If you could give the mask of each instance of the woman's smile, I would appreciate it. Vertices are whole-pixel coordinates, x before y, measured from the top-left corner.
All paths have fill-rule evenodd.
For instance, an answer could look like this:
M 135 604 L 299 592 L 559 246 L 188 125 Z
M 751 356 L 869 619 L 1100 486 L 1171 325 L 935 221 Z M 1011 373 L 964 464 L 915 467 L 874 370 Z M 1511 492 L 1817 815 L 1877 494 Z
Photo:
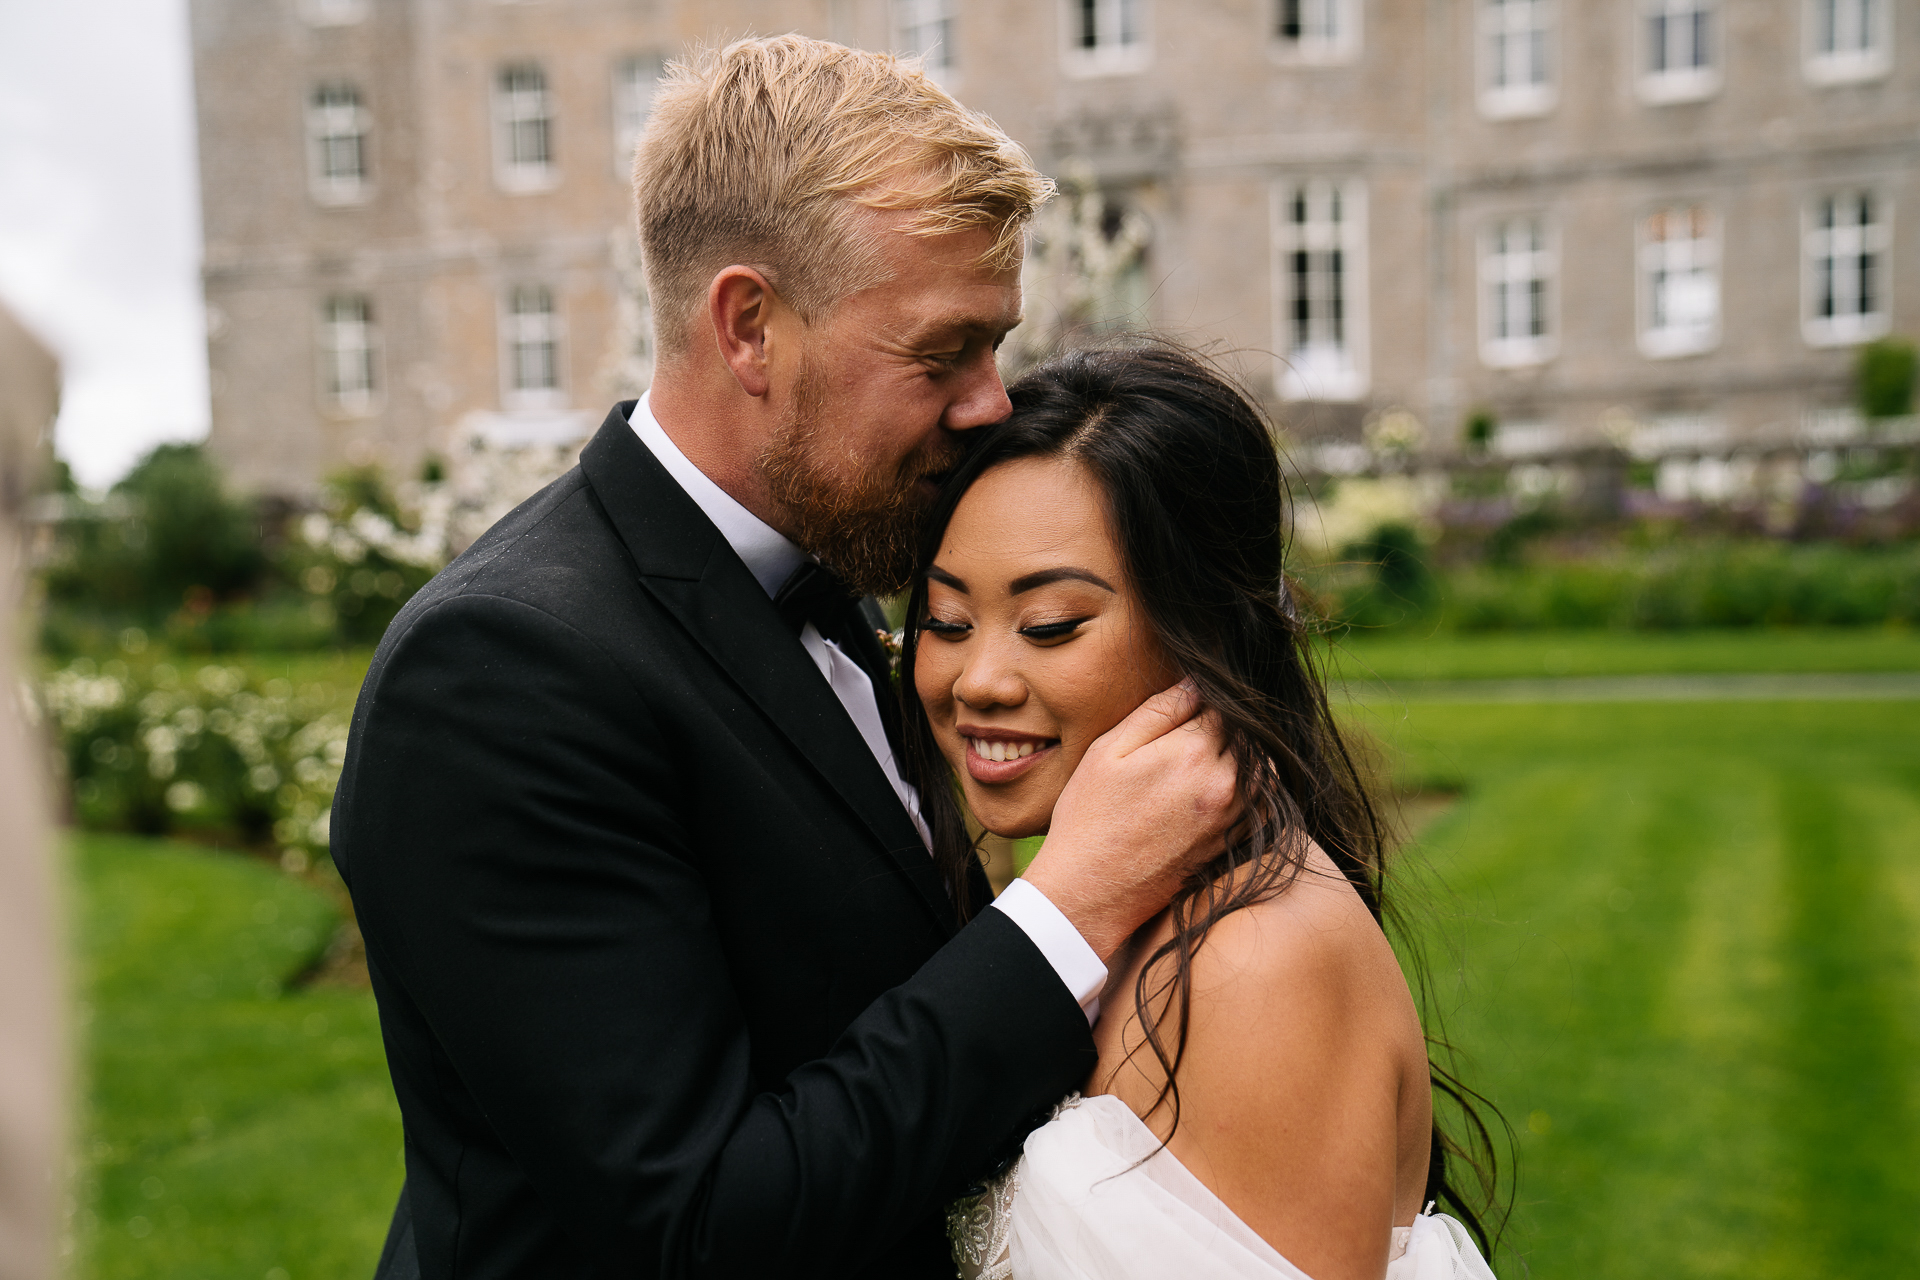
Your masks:
M 999 729 L 985 728 L 969 724 L 960 724 L 956 731 L 966 746 L 966 766 L 968 775 L 976 781 L 987 784 L 1011 782 L 1046 761 L 1049 752 L 1057 750 L 1061 740 Z

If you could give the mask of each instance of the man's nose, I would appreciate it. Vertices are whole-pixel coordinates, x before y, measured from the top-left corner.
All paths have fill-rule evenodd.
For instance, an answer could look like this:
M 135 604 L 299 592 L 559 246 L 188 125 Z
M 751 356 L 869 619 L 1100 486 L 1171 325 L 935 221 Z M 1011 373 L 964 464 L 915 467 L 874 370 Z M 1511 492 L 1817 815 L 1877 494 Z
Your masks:
M 985 349 L 977 358 L 961 393 L 949 406 L 943 424 L 949 430 L 961 431 L 1002 422 L 1011 412 L 1011 403 L 991 349 Z

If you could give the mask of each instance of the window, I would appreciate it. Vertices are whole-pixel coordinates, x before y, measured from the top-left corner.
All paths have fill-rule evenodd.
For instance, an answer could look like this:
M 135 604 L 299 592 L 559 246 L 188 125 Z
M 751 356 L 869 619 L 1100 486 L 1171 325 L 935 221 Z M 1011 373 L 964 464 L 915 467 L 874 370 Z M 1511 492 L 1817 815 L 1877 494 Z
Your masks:
M 543 285 L 518 285 L 510 291 L 504 327 L 505 365 L 505 406 L 510 409 L 532 409 L 558 407 L 564 403 L 560 377 L 560 325 L 551 291 Z
M 1564 451 L 1568 444 L 1567 431 L 1561 426 L 1552 422 L 1535 419 L 1524 419 L 1515 421 L 1502 421 L 1497 424 L 1491 442 L 1492 451 L 1501 458 L 1523 458 L 1549 456 Z
M 336 26 L 357 24 L 365 19 L 368 13 L 368 0 L 300 0 L 298 8 L 302 18 L 308 25 L 316 27 Z
M 1806 299 L 1805 338 L 1810 344 L 1824 346 L 1857 343 L 1881 336 L 1889 330 L 1888 285 L 1889 211 L 1887 202 L 1870 192 L 1858 191 L 1823 196 L 1812 203 L 1803 236 L 1806 267 Z
M 322 306 L 320 321 L 321 384 L 325 406 L 336 413 L 359 416 L 371 411 L 376 390 L 376 347 L 371 304 L 363 295 L 329 297 Z
M 1283 60 L 1316 63 L 1347 61 L 1357 55 L 1360 45 L 1360 0 L 1276 0 L 1273 9 L 1274 19 L 1270 35 L 1277 53 Z
M 655 53 L 626 58 L 616 65 L 613 84 L 613 101 L 616 172 L 623 178 L 630 177 L 634 152 L 651 111 L 652 101 L 664 71 L 662 56 Z
M 937 79 L 955 67 L 955 52 L 953 44 L 956 0 L 893 0 L 895 47 L 904 53 L 922 58 L 925 69 Z
M 521 64 L 502 69 L 497 80 L 495 103 L 496 139 L 496 172 L 499 185 L 510 191 L 537 191 L 551 188 L 555 181 L 552 104 L 544 73 L 537 65 Z
M 1806 26 L 1808 31 L 1806 77 L 1815 84 L 1831 84 L 1873 79 L 1887 74 L 1891 68 L 1890 12 L 1893 0 L 1808 0 Z
M 1365 257 L 1366 219 L 1364 188 L 1358 182 L 1310 181 L 1280 184 L 1275 190 L 1274 209 L 1275 290 L 1279 323 L 1276 347 L 1284 354 L 1279 381 L 1285 398 L 1341 401 L 1359 399 L 1367 389 L 1364 300 L 1366 295 Z
M 362 104 L 358 91 L 348 83 L 318 85 L 309 99 L 307 118 L 310 190 L 315 200 L 325 205 L 345 205 L 363 202 L 371 193 L 369 154 L 370 116 Z
M 1479 98 L 1482 114 L 1490 118 L 1511 118 L 1544 114 L 1557 100 L 1553 64 L 1554 0 L 1480 0 L 1481 87 Z
M 1066 0 L 1064 7 L 1066 60 L 1068 72 L 1079 75 L 1094 75 L 1128 73 L 1143 70 L 1150 60 L 1145 21 L 1146 0 Z
M 1642 0 L 1643 32 L 1642 71 L 1638 86 L 1642 99 L 1651 103 L 1696 101 L 1710 96 L 1720 88 L 1716 0 Z
M 1557 261 L 1544 218 L 1519 217 L 1502 220 L 1489 228 L 1481 248 L 1482 359 L 1491 367 L 1512 367 L 1542 363 L 1554 354 L 1552 297 Z
M 1641 323 L 1639 347 L 1645 356 L 1661 358 L 1700 353 L 1717 345 L 1720 334 L 1719 238 L 1717 221 L 1709 209 L 1698 205 L 1657 211 L 1642 221 L 1639 250 Z

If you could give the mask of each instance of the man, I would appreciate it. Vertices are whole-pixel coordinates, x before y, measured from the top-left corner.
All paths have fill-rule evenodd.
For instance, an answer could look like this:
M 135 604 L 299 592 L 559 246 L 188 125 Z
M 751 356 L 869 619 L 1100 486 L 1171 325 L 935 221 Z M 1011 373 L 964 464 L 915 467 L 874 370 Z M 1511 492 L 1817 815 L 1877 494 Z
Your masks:
M 404 609 L 383 641 L 363 689 L 334 812 L 334 851 L 360 914 L 407 1140 L 407 1177 L 382 1276 L 950 1276 L 941 1206 L 1014 1145 L 1035 1114 L 1082 1081 L 1093 1060 L 1089 1020 L 1108 957 L 1219 841 L 1231 801 L 1233 767 L 1179 690 L 1162 696 L 1092 749 L 1028 878 L 962 927 L 954 897 L 986 894 L 977 866 L 950 884 L 932 864 L 888 737 L 890 687 L 871 621 L 811 556 L 861 592 L 899 590 L 911 569 L 915 518 L 967 432 L 1009 411 L 993 351 L 1018 318 L 1021 232 L 1047 185 L 1006 137 L 893 59 L 790 36 L 737 44 L 669 76 L 636 161 L 636 194 L 660 357 L 649 397 L 616 407 L 574 470 L 494 528 Z

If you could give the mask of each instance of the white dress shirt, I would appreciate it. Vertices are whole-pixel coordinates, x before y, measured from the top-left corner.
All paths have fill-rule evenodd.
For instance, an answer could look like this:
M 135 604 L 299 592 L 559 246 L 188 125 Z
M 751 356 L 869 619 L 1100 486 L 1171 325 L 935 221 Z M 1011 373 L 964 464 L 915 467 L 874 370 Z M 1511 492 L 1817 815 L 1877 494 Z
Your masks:
M 762 588 L 771 598 L 807 556 L 799 547 L 750 512 L 686 458 L 652 414 L 648 395 L 640 396 L 629 421 L 641 441 L 722 534 Z M 1019 878 L 991 904 L 1011 918 L 1036 945 L 1092 1023 L 1099 1013 L 1099 996 L 1108 976 L 1106 967 L 1066 917 L 1035 886 Z M 801 631 L 800 642 L 854 723 L 920 833 L 931 843 L 916 792 L 901 776 L 883 728 L 873 684 L 863 669 L 808 622 Z

